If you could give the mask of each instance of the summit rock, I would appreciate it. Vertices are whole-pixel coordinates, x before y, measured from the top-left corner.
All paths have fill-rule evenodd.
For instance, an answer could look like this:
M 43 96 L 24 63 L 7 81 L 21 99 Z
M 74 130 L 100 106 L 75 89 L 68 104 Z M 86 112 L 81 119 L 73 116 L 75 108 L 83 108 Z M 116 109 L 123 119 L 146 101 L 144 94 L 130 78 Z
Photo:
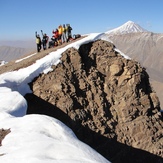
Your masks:
M 33 93 L 25 96 L 28 103 L 28 114 L 32 114 L 34 113 L 52 116 L 60 120 L 72 129 L 78 138 L 92 147 L 109 160 L 113 162 L 155 162 L 162 161 L 163 153 L 163 135 L 162 137 L 163 127 L 162 117 L 160 111 L 160 102 L 155 92 L 150 85 L 148 73 L 146 71 L 139 63 L 133 60 L 125 58 L 115 50 L 115 46 L 109 42 L 101 40 L 99 40 L 82 45 L 78 50 L 72 48 L 68 49 L 62 54 L 61 63 L 52 67 L 54 69 L 47 74 L 43 74 L 36 78 L 30 84 Z

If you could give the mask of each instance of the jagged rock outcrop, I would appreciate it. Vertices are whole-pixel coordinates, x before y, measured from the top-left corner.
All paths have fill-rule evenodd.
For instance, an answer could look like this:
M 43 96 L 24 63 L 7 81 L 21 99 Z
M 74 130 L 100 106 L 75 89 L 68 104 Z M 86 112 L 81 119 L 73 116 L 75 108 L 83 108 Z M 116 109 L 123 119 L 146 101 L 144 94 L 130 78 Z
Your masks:
M 145 69 L 136 61 L 126 59 L 114 50 L 114 45 L 106 41 L 99 40 L 83 45 L 78 50 L 71 48 L 64 52 L 61 59 L 61 63 L 56 66 L 53 66 L 53 71 L 46 74 L 41 75 L 33 81 L 30 85 L 34 95 L 51 105 L 46 105 L 40 104 L 42 100 L 35 101 L 33 94 L 25 95 L 29 106 L 28 113 L 38 113 L 47 114 L 55 117 L 61 120 L 69 126 L 81 140 L 87 143 L 112 162 L 145 162 L 162 161 L 163 153 L 163 124 L 160 112 L 160 104 L 157 95 L 152 89 L 149 82 L 149 77 Z M 57 109 L 67 116 L 62 116 L 62 114 L 55 114 Z M 49 112 L 48 107 L 53 108 Z

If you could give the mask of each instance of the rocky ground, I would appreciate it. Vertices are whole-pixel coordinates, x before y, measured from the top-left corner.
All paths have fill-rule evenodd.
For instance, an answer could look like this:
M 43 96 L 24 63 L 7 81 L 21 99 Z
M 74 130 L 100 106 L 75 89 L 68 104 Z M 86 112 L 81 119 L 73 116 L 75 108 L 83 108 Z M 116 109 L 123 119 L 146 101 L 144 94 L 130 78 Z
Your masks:
M 43 74 L 36 78 L 30 85 L 33 92 L 32 94 L 27 94 L 25 97 L 28 103 L 28 114 L 45 114 L 56 118 L 60 120 L 72 129 L 80 140 L 88 144 L 109 160 L 115 163 L 129 162 L 142 163 L 146 162 L 151 163 L 155 162 L 162 163 L 163 161 L 163 121 L 160 111 L 160 104 L 157 96 L 155 92 L 151 87 L 149 81 L 149 77 L 145 69 L 138 63 L 132 60 L 128 60 L 124 58 L 114 50 L 114 45 L 108 42 L 102 41 L 98 41 L 82 45 L 78 50 L 71 48 L 65 51 L 61 57 L 62 62 L 56 66 L 53 66 L 53 71 L 47 74 Z M 22 67 L 34 63 L 36 58 L 42 57 L 55 49 L 49 49 L 48 51 L 40 53 L 16 66 L 16 65 L 10 67 L 10 63 L 5 67 L 6 71 L 11 70 L 16 70 Z M 1 73 L 5 71 L 2 69 Z

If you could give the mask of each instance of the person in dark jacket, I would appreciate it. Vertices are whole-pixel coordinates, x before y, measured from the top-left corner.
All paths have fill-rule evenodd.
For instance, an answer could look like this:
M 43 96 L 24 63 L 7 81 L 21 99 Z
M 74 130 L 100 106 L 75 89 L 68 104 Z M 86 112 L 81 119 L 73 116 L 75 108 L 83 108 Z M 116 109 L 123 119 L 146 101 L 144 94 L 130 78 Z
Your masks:
M 37 52 L 40 52 L 41 48 L 42 48 L 41 43 L 41 39 L 39 35 L 39 33 L 38 35 L 36 31 L 35 33 L 36 39 L 37 48 Z
M 45 34 L 47 33 L 43 34 L 43 31 L 41 30 L 43 38 L 42 39 L 43 49 L 46 50 L 49 37 Z
M 66 28 L 67 38 L 67 42 L 68 42 L 72 39 L 72 35 L 71 30 L 72 32 L 72 26 L 71 28 L 70 24 L 66 24 Z

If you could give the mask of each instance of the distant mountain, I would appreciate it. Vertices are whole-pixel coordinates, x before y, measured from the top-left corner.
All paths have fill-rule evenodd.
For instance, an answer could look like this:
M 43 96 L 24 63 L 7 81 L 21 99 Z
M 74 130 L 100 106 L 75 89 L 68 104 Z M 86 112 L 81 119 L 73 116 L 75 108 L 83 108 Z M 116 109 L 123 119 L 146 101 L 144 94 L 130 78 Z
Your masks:
M 129 21 L 127 22 L 121 26 L 112 30 L 107 31 L 106 34 L 113 35 L 117 35 L 131 33 L 144 32 L 148 32 L 148 31 L 142 28 L 142 27 L 135 23 L 131 21 Z
M 31 49 L 36 47 L 35 40 L 36 39 L 33 39 L 29 40 L 0 40 L 0 46 L 5 46 L 16 47 L 19 48 L 17 47 Z
M 0 46 L 0 60 L 8 62 L 19 58 L 24 55 L 34 52 L 34 49 L 28 48 L 13 47 L 7 46 Z
M 9 40 L 3 41 L 5 40 L 0 40 L 0 60 L 9 62 L 10 61 L 20 58 L 22 56 L 30 53 L 36 51 L 36 47 L 35 40 L 31 40 L 33 39 L 29 40 L 23 40 L 13 41 Z

